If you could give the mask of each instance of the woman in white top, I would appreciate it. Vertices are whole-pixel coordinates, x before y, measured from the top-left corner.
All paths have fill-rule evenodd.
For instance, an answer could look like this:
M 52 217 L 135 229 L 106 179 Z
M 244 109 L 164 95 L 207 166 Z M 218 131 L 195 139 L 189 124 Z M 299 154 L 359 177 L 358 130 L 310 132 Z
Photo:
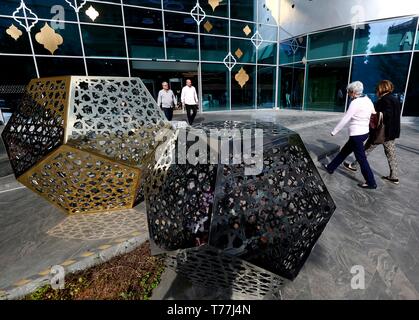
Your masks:
M 377 185 L 373 173 L 367 160 L 364 147 L 364 142 L 369 138 L 369 126 L 371 115 L 376 113 L 372 102 L 367 96 L 363 95 L 364 86 L 361 82 L 357 81 L 350 84 L 347 89 L 349 96 L 352 100 L 347 112 L 341 121 L 331 133 L 333 137 L 340 132 L 345 126 L 349 124 L 349 140 L 336 157 L 329 165 L 325 166 L 326 170 L 331 174 L 338 168 L 351 153 L 354 153 L 357 160 L 360 165 L 362 173 L 365 179 L 366 183 L 358 185 L 365 189 L 376 189 Z

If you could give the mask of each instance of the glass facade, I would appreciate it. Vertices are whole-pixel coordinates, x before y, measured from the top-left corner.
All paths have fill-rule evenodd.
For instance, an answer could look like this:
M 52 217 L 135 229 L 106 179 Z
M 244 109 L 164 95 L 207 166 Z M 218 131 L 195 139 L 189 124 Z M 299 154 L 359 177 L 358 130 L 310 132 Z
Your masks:
M 375 21 L 302 35 L 291 36 L 279 26 L 272 12 L 278 12 L 279 1 L 255 0 L 110 0 L 104 1 L 24 0 L 25 7 L 21 7 L 21 0 L 1 0 L 0 8 L 0 100 L 8 100 L 1 87 L 27 84 L 31 78 L 65 75 L 138 76 L 143 78 L 153 95 L 157 94 L 162 81 L 168 81 L 178 92 L 187 78 L 192 78 L 199 91 L 202 112 L 281 108 L 289 109 L 344 112 L 347 103 L 346 86 L 351 79 L 365 82 L 366 93 L 374 99 L 375 83 L 384 78 L 395 82 L 397 96 L 404 103 L 404 116 L 418 116 L 415 101 L 417 97 L 419 54 L 418 20 L 416 16 Z

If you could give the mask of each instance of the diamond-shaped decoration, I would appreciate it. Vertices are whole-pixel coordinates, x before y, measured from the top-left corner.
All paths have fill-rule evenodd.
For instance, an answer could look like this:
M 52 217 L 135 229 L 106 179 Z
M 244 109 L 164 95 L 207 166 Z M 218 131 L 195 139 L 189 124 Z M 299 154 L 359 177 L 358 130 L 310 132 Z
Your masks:
M 244 32 L 246 36 L 250 36 L 249 35 L 252 31 L 250 27 L 247 25 L 243 28 L 243 32 Z
M 38 21 L 38 16 L 34 13 L 28 8 L 23 0 L 22 0 L 20 5 L 13 13 L 13 19 L 21 25 L 28 32 L 30 32 L 33 27 L 35 26 Z M 28 19 L 30 18 L 31 20 Z
M 17 28 L 13 23 L 6 31 L 6 33 L 10 36 L 15 40 L 18 40 L 22 34 L 23 34 L 21 30 Z
M 297 39 L 292 39 L 290 46 L 294 54 L 296 54 L 297 51 L 299 47 L 299 45 L 297 41 Z
M 213 26 L 209 20 L 208 19 L 204 25 L 203 25 L 205 30 L 209 33 L 213 28 Z
M 79 12 L 82 7 L 86 4 L 87 0 L 64 0 L 77 12 Z
M 239 48 L 235 51 L 235 55 L 238 56 L 236 57 L 240 59 L 243 55 L 244 54 L 240 48 Z
M 92 6 L 91 6 L 85 11 L 87 12 L 85 12 L 88 17 L 93 21 L 95 21 L 99 16 L 99 12 Z
M 35 37 L 36 41 L 44 46 L 44 48 L 48 50 L 52 54 L 56 53 L 55 52 L 62 43 L 63 45 L 63 39 L 61 35 L 55 32 L 56 31 L 47 24 L 46 22 L 43 28 L 42 27 L 40 32 L 35 35 Z
M 259 32 L 260 31 L 256 31 L 254 35 L 252 36 L 251 40 L 254 46 L 258 49 L 262 43 L 263 41 L 263 39 Z
M 198 0 L 196 4 L 194 7 L 191 11 L 190 13 L 192 17 L 197 23 L 198 25 L 206 18 L 206 14 L 204 10 L 202 8 L 199 3 L 199 1 Z
M 248 82 L 250 78 L 245 69 L 242 67 L 239 71 L 235 76 L 235 80 L 238 82 L 242 89 L 244 87 L 247 82 Z
M 237 63 L 237 61 L 231 53 L 230 51 L 226 56 L 223 61 L 226 67 L 231 71 Z

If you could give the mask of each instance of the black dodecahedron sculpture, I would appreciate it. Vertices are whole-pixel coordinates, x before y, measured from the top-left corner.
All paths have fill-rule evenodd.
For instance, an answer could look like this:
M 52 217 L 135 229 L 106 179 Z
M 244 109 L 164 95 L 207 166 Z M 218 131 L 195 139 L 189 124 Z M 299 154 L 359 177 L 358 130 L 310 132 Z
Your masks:
M 169 251 L 199 247 L 213 247 L 227 257 L 238 258 L 286 279 L 295 279 L 334 212 L 335 205 L 299 135 L 283 127 L 270 123 L 214 122 L 178 130 L 172 139 L 172 149 L 169 158 L 163 157 L 148 176 L 155 180 L 146 184 L 146 196 L 150 238 L 161 249 Z M 246 130 L 263 130 L 263 166 L 261 172 L 256 175 L 246 175 L 245 170 L 249 165 L 214 163 L 210 161 L 211 148 L 217 143 L 209 131 L 213 129 L 234 129 L 242 134 Z M 208 155 L 205 155 L 208 164 L 178 164 L 178 150 L 192 148 L 194 141 L 183 144 L 173 144 L 182 135 L 198 135 L 195 130 L 203 130 L 208 138 Z M 230 137 L 230 146 L 232 150 L 233 137 Z M 185 260 L 176 265 L 185 266 Z

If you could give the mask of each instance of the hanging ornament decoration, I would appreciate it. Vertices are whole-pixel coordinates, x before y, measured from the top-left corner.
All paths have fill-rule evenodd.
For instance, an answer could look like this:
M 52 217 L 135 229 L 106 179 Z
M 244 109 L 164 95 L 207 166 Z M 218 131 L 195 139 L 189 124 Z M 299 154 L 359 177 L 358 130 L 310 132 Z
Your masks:
M 44 46 L 44 48 L 48 50 L 51 54 L 54 54 L 55 52 L 59 47 L 59 46 L 63 44 L 63 38 L 60 34 L 56 33 L 54 29 L 49 26 L 46 22 L 43 28 L 41 28 L 40 32 L 35 35 L 35 38 L 38 43 Z
M 205 29 L 209 34 L 213 28 L 213 26 L 209 20 L 207 20 L 203 26 L 204 26 Z
M 244 54 L 240 48 L 239 48 L 235 51 L 235 55 L 238 56 L 236 57 L 240 59 L 243 55 Z
M 87 0 L 80 0 L 82 1 L 74 0 L 64 0 L 77 12 L 79 12 L 82 7 L 86 4 Z
M 98 11 L 92 6 L 90 6 L 85 12 L 88 17 L 94 22 L 99 16 L 100 15 Z
M 238 82 L 242 89 L 250 79 L 250 78 L 245 69 L 242 67 L 239 71 L 235 76 L 235 80 Z
M 199 26 L 206 17 L 206 13 L 205 12 L 200 5 L 198 0 L 197 1 L 197 2 L 193 9 L 190 12 L 190 14 Z
M 22 0 L 19 7 L 14 11 L 12 16 L 14 20 L 28 32 L 30 32 L 33 27 L 35 26 L 38 21 L 39 20 L 37 15 L 32 12 L 26 5 L 24 1 Z
M 212 7 L 213 11 L 213 13 L 218 6 L 219 6 L 222 1 L 223 0 L 208 0 L 208 4 Z
M 233 55 L 229 52 L 224 59 L 223 62 L 227 68 L 231 71 L 237 63 L 237 62 Z
M 243 32 L 244 32 L 246 36 L 250 36 L 249 35 L 252 31 L 250 27 L 247 25 L 243 28 Z
M 15 40 L 18 40 L 22 35 L 23 34 L 21 30 L 17 28 L 13 23 L 6 31 L 7 34 Z
M 260 31 L 256 31 L 253 36 L 252 35 L 251 41 L 257 50 L 258 48 L 259 50 L 259 48 L 264 40 L 263 39 L 259 32 Z

